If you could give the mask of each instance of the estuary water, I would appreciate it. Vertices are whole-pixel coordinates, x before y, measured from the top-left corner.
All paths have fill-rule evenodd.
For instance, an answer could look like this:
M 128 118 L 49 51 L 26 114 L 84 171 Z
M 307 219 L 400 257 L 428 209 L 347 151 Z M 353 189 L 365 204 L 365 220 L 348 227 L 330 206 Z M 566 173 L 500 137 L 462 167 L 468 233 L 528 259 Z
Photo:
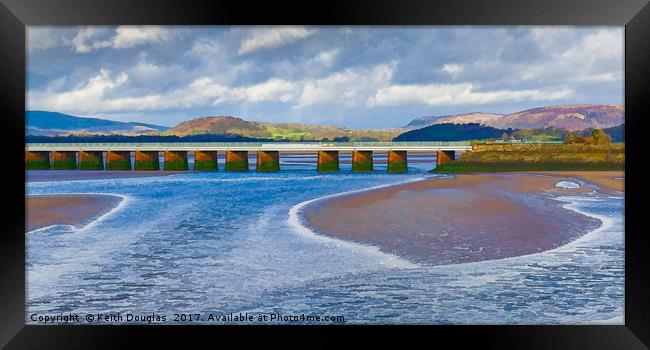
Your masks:
M 437 266 L 419 265 L 372 247 L 315 235 L 302 220 L 300 210 L 304 202 L 330 195 L 434 177 L 417 169 L 404 175 L 342 173 L 327 175 L 299 169 L 275 173 L 192 173 L 153 177 L 28 183 L 28 194 L 85 193 L 115 194 L 125 198 L 117 208 L 84 227 L 56 225 L 26 234 L 27 258 L 27 323 L 35 323 L 30 316 L 81 313 L 165 315 L 168 323 L 173 322 L 174 314 L 220 315 L 245 313 L 249 315 L 280 314 L 282 319 L 270 323 L 305 323 L 286 319 L 290 315 L 344 316 L 335 323 L 358 324 L 586 324 L 597 323 L 622 324 L 624 305 L 624 253 L 623 198 L 588 195 L 560 197 L 567 207 L 601 220 L 601 227 L 562 247 L 531 255 L 484 262 Z M 201 318 L 198 322 L 215 323 Z

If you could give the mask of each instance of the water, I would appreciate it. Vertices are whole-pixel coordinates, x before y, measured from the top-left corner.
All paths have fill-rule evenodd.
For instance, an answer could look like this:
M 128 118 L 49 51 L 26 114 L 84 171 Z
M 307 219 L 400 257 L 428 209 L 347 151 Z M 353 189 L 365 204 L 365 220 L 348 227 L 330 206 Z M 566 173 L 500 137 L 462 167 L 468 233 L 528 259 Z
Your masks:
M 279 313 L 283 315 L 343 315 L 346 323 L 508 324 L 519 323 L 546 324 L 622 323 L 624 292 L 623 198 L 583 196 L 561 198 L 568 207 L 603 220 L 602 227 L 565 246 L 538 254 L 487 262 L 440 266 L 421 266 L 370 247 L 316 236 L 300 225 L 297 204 L 324 196 L 434 176 L 419 172 L 402 175 L 344 173 L 325 175 L 303 170 L 271 174 L 191 173 L 159 177 L 32 183 L 28 185 L 28 194 L 69 193 L 104 193 L 124 196 L 127 200 L 116 210 L 83 228 L 58 225 L 27 234 L 27 323 L 31 314 L 87 313 L 162 314 L 171 319 L 174 313 L 220 314 L 246 312 L 250 314 Z

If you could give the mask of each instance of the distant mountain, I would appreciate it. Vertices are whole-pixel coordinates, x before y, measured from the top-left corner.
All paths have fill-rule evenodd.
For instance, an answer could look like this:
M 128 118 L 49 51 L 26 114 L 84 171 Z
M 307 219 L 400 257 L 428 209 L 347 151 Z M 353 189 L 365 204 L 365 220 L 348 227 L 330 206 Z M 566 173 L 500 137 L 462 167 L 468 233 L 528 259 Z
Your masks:
M 434 116 L 426 116 L 417 118 L 411 121 L 406 127 L 407 129 L 420 128 L 436 124 L 452 123 L 457 124 L 476 123 L 485 124 L 501 117 L 503 115 L 474 112 L 472 113 L 460 114 L 456 115 Z
M 175 127 L 160 133 L 160 135 L 171 135 L 182 136 L 202 134 L 225 134 L 240 135 L 246 137 L 264 138 L 277 140 L 286 139 L 294 141 L 305 140 L 320 140 L 324 139 L 340 141 L 354 140 L 359 141 L 389 141 L 403 131 L 402 129 L 370 130 L 353 129 L 337 126 L 325 126 L 288 123 L 271 123 L 247 121 L 240 118 L 229 116 L 210 116 L 193 119 L 183 122 Z
M 503 128 L 534 129 L 548 127 L 562 128 L 571 131 L 582 130 L 590 128 L 601 129 L 620 125 L 624 123 L 624 107 L 621 105 L 568 105 L 564 106 L 554 106 L 537 108 L 507 115 L 487 123 L 486 125 Z
M 575 105 L 553 106 L 537 108 L 502 116 L 494 114 L 474 113 L 435 117 L 424 117 L 416 118 L 407 125 L 408 128 L 421 127 L 434 124 L 451 123 L 461 124 L 470 123 L 477 123 L 503 129 L 511 128 L 520 129 L 541 129 L 549 127 L 560 128 L 572 131 L 582 130 L 590 128 L 605 128 L 617 126 L 624 123 L 624 105 L 584 105 Z
M 26 111 L 26 133 L 29 135 L 64 135 L 91 134 L 104 135 L 111 134 L 134 135 L 139 135 L 166 130 L 170 128 L 157 125 L 133 122 L 121 122 L 95 118 L 87 118 L 68 115 L 56 112 L 40 111 Z
M 426 127 L 408 131 L 394 138 L 394 141 L 456 141 L 471 140 L 498 139 L 505 133 L 509 135 L 513 134 L 514 130 L 510 129 L 504 130 L 488 126 L 481 125 L 477 123 L 470 123 L 460 124 L 447 123 L 443 124 L 436 124 Z

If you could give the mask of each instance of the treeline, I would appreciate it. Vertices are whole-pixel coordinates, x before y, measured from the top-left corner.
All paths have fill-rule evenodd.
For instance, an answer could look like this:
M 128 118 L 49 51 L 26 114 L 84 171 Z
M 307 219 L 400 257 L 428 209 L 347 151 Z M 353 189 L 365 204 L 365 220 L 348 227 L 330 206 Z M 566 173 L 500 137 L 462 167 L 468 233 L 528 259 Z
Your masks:
M 406 132 L 394 138 L 393 141 L 452 141 L 475 140 L 496 139 L 509 138 L 517 131 L 513 129 L 499 129 L 474 123 L 460 124 L 444 123 L 432 125 L 427 127 Z
M 26 143 L 139 143 L 172 142 L 273 142 L 275 140 L 254 138 L 230 134 L 219 135 L 213 134 L 201 134 L 203 135 L 177 136 L 143 135 L 134 136 L 116 135 L 78 135 L 56 136 L 42 136 L 30 135 L 26 136 Z
M 247 137 L 239 135 L 229 134 L 199 134 L 201 135 L 179 136 L 141 135 L 137 136 L 115 135 L 77 135 L 55 136 L 31 135 L 26 136 L 26 143 L 127 143 L 137 143 L 178 142 L 349 142 L 353 140 L 349 137 L 340 137 L 316 139 L 314 140 L 301 138 L 299 141 L 288 139 L 272 139 Z M 354 140 L 357 141 L 379 141 L 378 139 L 370 137 L 361 137 Z

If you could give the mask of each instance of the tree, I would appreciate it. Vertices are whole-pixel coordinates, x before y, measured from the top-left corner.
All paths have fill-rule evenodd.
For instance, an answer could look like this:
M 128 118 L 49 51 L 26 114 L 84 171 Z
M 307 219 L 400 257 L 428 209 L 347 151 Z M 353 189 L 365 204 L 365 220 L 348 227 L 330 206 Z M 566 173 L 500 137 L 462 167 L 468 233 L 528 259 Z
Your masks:
M 600 129 L 596 129 L 594 130 L 593 130 L 591 135 L 593 144 L 599 145 L 608 144 L 611 142 L 611 137 L 604 132 L 604 131 Z
M 573 134 L 574 133 L 569 132 L 566 137 L 565 140 L 565 144 L 570 144 L 575 143 L 575 138 Z

